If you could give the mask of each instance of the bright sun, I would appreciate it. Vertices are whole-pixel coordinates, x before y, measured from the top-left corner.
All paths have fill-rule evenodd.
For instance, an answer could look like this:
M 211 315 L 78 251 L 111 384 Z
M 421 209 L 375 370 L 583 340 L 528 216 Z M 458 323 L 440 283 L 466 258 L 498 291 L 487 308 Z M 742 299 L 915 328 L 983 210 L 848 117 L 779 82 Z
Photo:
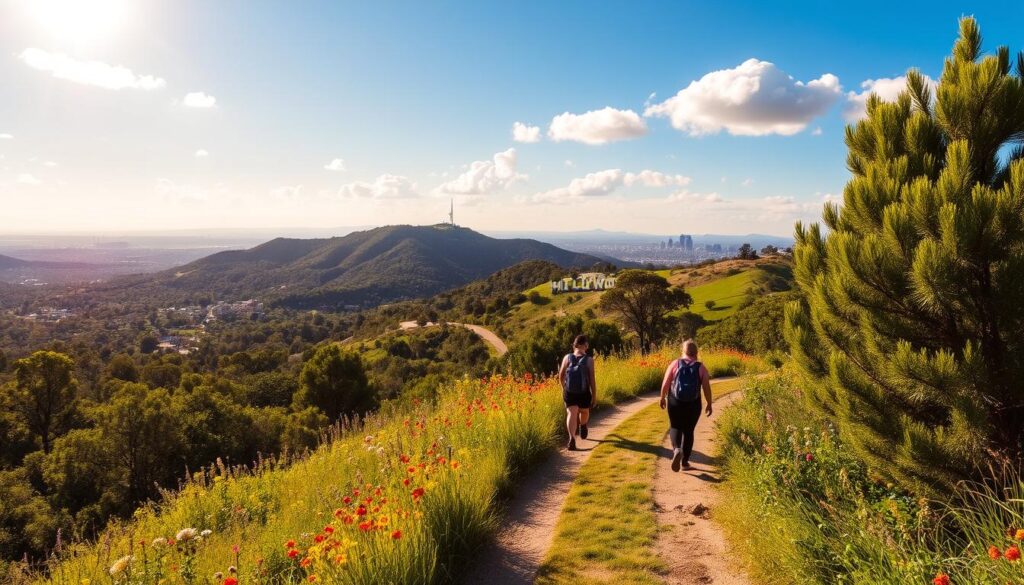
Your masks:
M 105 39 L 117 31 L 127 18 L 131 0 L 25 0 L 26 9 L 37 24 L 60 40 L 71 42 L 84 42 Z

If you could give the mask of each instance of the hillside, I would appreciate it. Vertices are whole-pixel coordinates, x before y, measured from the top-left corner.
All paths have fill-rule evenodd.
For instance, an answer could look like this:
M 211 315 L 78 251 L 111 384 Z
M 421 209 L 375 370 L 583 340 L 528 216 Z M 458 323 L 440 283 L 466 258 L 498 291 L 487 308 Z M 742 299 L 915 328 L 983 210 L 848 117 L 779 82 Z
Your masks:
M 503 240 L 488 237 L 468 229 L 440 225 L 436 226 L 391 226 L 353 233 L 343 237 L 323 239 L 301 239 L 279 238 L 247 250 L 220 252 L 173 270 L 114 284 L 110 288 L 130 289 L 163 288 L 190 294 L 208 294 L 227 299 L 257 297 L 274 305 L 303 309 L 354 306 L 368 307 L 400 300 L 427 297 L 482 278 L 525 260 L 542 260 L 564 266 L 588 267 L 601 262 L 597 257 L 572 252 L 533 240 L 517 239 Z

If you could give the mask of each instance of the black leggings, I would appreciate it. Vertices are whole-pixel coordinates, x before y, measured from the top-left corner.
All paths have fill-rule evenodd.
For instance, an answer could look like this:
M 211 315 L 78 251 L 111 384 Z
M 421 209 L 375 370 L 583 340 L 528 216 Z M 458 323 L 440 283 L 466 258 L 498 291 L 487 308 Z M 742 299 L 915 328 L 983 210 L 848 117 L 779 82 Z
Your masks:
M 683 461 L 688 461 L 694 445 L 694 431 L 702 411 L 702 403 L 699 399 L 692 402 L 684 402 L 676 403 L 670 399 L 667 408 L 670 424 L 670 436 L 673 448 L 682 448 Z

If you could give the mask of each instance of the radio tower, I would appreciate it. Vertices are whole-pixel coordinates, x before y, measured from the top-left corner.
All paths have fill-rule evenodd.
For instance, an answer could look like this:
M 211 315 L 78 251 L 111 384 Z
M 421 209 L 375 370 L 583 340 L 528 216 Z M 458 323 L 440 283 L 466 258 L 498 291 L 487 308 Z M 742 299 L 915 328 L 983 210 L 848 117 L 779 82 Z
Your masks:
M 449 224 L 453 227 L 455 226 L 454 221 L 454 200 L 452 197 L 449 218 Z

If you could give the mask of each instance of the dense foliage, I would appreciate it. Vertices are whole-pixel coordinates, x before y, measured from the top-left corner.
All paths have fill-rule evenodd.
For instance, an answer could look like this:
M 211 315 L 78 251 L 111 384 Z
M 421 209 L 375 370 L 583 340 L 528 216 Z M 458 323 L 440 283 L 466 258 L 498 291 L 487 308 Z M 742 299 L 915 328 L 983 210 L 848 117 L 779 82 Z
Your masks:
M 1024 127 L 1024 55 L 1018 55 L 1014 72 L 1008 50 L 1001 46 L 994 55 L 982 56 L 980 31 L 974 19 L 963 18 L 952 56 L 947 59 L 934 96 L 923 75 L 914 69 L 907 73 L 907 88 L 893 104 L 872 96 L 867 103 L 867 118 L 847 128 L 848 165 L 854 176 L 844 189 L 843 206 L 827 205 L 824 213 L 827 235 L 816 225 L 796 227 L 795 278 L 806 300 L 787 307 L 787 337 L 816 405 L 835 419 L 845 440 L 875 471 L 925 494 L 950 489 L 957 480 L 974 476 L 993 460 L 1019 461 L 1024 450 L 1024 392 L 1019 382 L 1024 373 L 1020 331 L 1024 323 Z
M 729 318 L 698 330 L 697 336 L 702 345 L 736 349 L 744 352 L 762 354 L 774 351 L 788 352 L 788 347 L 783 334 L 784 312 L 786 305 L 797 298 L 796 293 L 778 293 L 756 298 Z
M 670 321 L 665 314 L 680 307 L 688 308 L 692 303 L 692 298 L 683 289 L 671 286 L 665 278 L 655 273 L 641 270 L 626 270 L 618 275 L 615 288 L 605 292 L 600 301 L 601 307 L 616 314 L 637 337 L 639 348 L 643 351 L 649 351 L 652 346 L 661 342 L 671 331 Z

